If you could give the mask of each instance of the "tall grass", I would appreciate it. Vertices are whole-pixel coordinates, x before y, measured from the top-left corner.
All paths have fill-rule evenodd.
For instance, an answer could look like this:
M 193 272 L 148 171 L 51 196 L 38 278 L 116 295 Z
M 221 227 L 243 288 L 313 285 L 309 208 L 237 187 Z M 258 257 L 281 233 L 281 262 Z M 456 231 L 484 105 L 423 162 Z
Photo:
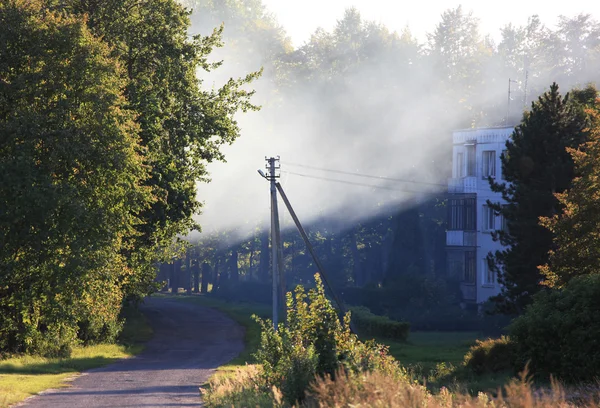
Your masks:
M 467 393 L 451 392 L 444 387 L 439 393 L 434 394 L 418 383 L 409 381 L 399 381 L 379 372 L 372 372 L 353 376 L 339 373 L 334 381 L 330 377 L 318 378 L 313 382 L 307 400 L 299 408 L 481 408 L 545 408 L 598 407 L 599 393 L 597 387 L 567 393 L 561 385 L 554 380 L 548 389 L 536 389 L 529 380 L 526 373 L 510 381 L 493 396 L 483 393 L 473 396 Z M 285 408 L 281 394 L 278 389 L 268 389 L 261 384 L 260 366 L 248 366 L 244 369 L 238 369 L 234 377 L 212 377 L 208 388 L 203 391 L 205 404 L 210 407 L 262 407 Z

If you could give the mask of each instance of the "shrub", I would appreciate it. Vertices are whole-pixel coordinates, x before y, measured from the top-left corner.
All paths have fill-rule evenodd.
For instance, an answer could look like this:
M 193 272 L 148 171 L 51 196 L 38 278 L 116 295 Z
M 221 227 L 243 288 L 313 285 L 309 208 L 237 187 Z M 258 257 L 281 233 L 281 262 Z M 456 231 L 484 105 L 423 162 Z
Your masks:
M 572 279 L 563 289 L 543 291 L 534 296 L 534 300 L 523 315 L 514 320 L 509 329 L 511 338 L 516 344 L 517 362 L 521 367 L 529 361 L 533 373 L 546 376 L 551 374 L 567 381 L 588 380 L 600 377 L 600 275 L 589 275 Z
M 515 355 L 515 345 L 508 336 L 503 336 L 498 339 L 477 340 L 475 345 L 471 347 L 465 356 L 464 365 L 479 375 L 486 373 L 494 373 L 512 370 L 514 369 Z
M 405 341 L 407 340 L 410 328 L 410 324 L 406 322 L 399 322 L 384 316 L 378 316 L 370 312 L 369 308 L 363 307 L 352 307 L 351 310 L 352 322 L 360 334 L 364 336 L 370 336 L 387 338 L 399 341 Z
M 363 343 L 349 330 L 350 314 L 346 315 L 341 323 L 335 310 L 326 298 L 319 274 L 315 275 L 316 287 L 306 293 L 302 286 L 297 287 L 293 296 L 289 292 L 287 298 L 287 318 L 286 325 L 281 325 L 275 332 L 270 321 L 255 317 L 261 326 L 261 344 L 255 356 L 258 363 L 262 365 L 263 390 L 269 390 L 274 387 L 282 391 L 284 400 L 290 405 L 303 400 L 310 383 L 315 377 L 332 376 L 340 369 L 352 374 L 367 371 L 379 371 L 398 378 L 407 377 L 405 371 L 401 369 L 397 361 L 387 353 L 387 348 L 372 341 Z

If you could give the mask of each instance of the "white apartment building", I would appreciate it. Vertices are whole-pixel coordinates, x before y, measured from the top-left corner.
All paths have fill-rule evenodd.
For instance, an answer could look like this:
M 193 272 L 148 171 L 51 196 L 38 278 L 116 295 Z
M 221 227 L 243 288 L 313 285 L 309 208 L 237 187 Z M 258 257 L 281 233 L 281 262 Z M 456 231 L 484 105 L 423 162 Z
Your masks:
M 446 235 L 446 244 L 449 276 L 459 277 L 464 301 L 468 303 L 482 303 L 492 296 L 500 293 L 500 285 L 494 272 L 488 268 L 486 257 L 490 251 L 494 252 L 502 247 L 500 243 L 493 241 L 491 232 L 505 227 L 501 216 L 497 216 L 487 205 L 488 198 L 491 202 L 503 202 L 501 194 L 492 192 L 489 185 L 488 176 L 502 180 L 500 156 L 505 149 L 505 143 L 513 131 L 513 127 L 498 127 L 496 128 L 466 129 L 453 132 L 453 162 L 452 177 L 448 183 L 448 225 Z

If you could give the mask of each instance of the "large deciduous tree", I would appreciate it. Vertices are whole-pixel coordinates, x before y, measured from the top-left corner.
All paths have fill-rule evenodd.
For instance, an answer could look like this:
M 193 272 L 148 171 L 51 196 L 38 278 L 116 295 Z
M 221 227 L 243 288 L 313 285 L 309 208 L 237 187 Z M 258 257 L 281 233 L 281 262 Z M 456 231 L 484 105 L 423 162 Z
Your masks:
M 555 195 L 569 188 L 574 175 L 573 161 L 566 148 L 575 148 L 586 140 L 587 116 L 582 107 L 596 98 L 596 90 L 590 87 L 561 97 L 557 84 L 553 84 L 548 91 L 532 104 L 531 111 L 526 113 L 506 144 L 506 150 L 501 156 L 503 177 L 506 183 L 500 183 L 490 178 L 491 190 L 501 193 L 506 205 L 488 202 L 506 221 L 507 230 L 495 232 L 494 238 L 500 241 L 506 248 L 488 256 L 488 261 L 498 272 L 499 280 L 503 285 L 502 293 L 497 300 L 502 310 L 508 313 L 518 313 L 531 302 L 531 296 L 539 290 L 542 278 L 537 267 L 546 263 L 552 243 L 552 234 L 545 228 L 539 225 L 539 217 L 550 216 L 561 212 L 561 206 Z
M 224 159 L 219 147 L 235 140 L 240 132 L 233 115 L 239 110 L 254 109 L 248 98 L 252 93 L 242 87 L 256 76 L 229 80 L 220 88 L 204 91 L 197 76 L 198 70 L 210 70 L 220 65 L 207 62 L 212 47 L 220 45 L 220 30 L 206 37 L 188 37 L 189 13 L 174 0 L 151 1 L 13 0 L 0 2 L 0 245 L 0 350 L 65 354 L 78 337 L 86 342 L 114 338 L 119 330 L 118 314 L 124 297 L 139 298 L 152 290 L 156 261 L 161 248 L 174 248 L 173 238 L 197 227 L 192 217 L 202 206 L 196 195 L 196 182 L 207 180 L 206 162 Z
M 233 142 L 239 135 L 240 130 L 233 116 L 237 112 L 256 108 L 248 101 L 252 93 L 243 86 L 259 75 L 255 72 L 242 79 L 230 79 L 220 89 L 204 90 L 198 76 L 199 70 L 211 71 L 222 63 L 209 63 L 208 58 L 213 48 L 222 45 L 220 38 L 222 29 L 218 29 L 208 36 L 188 36 L 189 12 L 174 0 L 160 0 L 149 2 L 114 0 L 93 1 L 75 0 L 62 1 L 48 0 L 55 7 L 65 9 L 86 19 L 91 31 L 112 47 L 112 53 L 125 69 L 123 77 L 125 84 L 124 92 L 128 108 L 136 112 L 140 139 L 151 172 L 146 184 L 153 189 L 156 199 L 150 208 L 140 214 L 139 234 L 135 241 L 135 251 L 127 258 L 138 273 L 127 289 L 129 295 L 139 297 L 148 292 L 149 284 L 154 278 L 154 262 L 157 247 L 168 247 L 173 237 L 199 227 L 192 217 L 200 211 L 201 204 L 196 195 L 196 182 L 208 180 L 205 164 L 215 160 L 225 160 L 219 147 Z
M 41 1 L 14 0 L 0 3 L 0 106 L 0 350 L 66 354 L 78 333 L 84 340 L 114 337 L 118 330 L 123 285 L 134 275 L 123 255 L 142 220 L 140 216 L 154 201 L 146 184 L 149 176 L 139 145 L 134 113 L 124 107 L 127 103 L 121 92 L 125 85 L 123 69 L 111 55 L 111 49 L 91 34 L 82 19 L 45 9 Z

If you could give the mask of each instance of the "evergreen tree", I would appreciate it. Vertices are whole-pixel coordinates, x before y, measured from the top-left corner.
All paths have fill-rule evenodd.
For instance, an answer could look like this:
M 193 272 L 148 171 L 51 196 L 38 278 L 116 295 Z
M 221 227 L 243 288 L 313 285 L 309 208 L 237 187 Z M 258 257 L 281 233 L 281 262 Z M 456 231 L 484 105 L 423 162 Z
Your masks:
M 506 205 L 488 202 L 491 207 L 504 218 L 507 231 L 497 231 L 493 236 L 507 248 L 488 255 L 490 266 L 496 270 L 503 286 L 502 293 L 496 300 L 500 310 L 506 313 L 519 313 L 531 300 L 531 296 L 539 290 L 542 277 L 537 267 L 546 263 L 552 243 L 552 233 L 539 224 L 539 218 L 552 216 L 560 211 L 561 206 L 555 195 L 569 188 L 574 175 L 573 159 L 566 149 L 576 147 L 585 141 L 587 121 L 583 106 L 590 101 L 591 94 L 595 98 L 596 90 L 590 87 L 562 97 L 556 82 L 532 106 L 531 112 L 526 112 L 520 125 L 516 127 L 511 138 L 506 143 L 506 151 L 501 155 L 503 179 L 508 183 L 499 183 L 490 178 L 491 190 L 501 193 Z
M 573 179 L 572 188 L 567 192 L 555 195 L 563 208 L 562 214 L 541 218 L 541 225 L 549 229 L 554 234 L 553 248 L 549 253 L 549 262 L 539 268 L 545 278 L 544 284 L 551 287 L 562 287 L 575 276 L 600 273 L 600 210 L 598 206 L 600 199 L 600 125 L 600 99 L 596 104 L 596 110 L 589 109 L 592 120 L 588 142 L 582 145 L 577 149 L 571 148 L 567 149 L 574 161 L 579 176 Z

